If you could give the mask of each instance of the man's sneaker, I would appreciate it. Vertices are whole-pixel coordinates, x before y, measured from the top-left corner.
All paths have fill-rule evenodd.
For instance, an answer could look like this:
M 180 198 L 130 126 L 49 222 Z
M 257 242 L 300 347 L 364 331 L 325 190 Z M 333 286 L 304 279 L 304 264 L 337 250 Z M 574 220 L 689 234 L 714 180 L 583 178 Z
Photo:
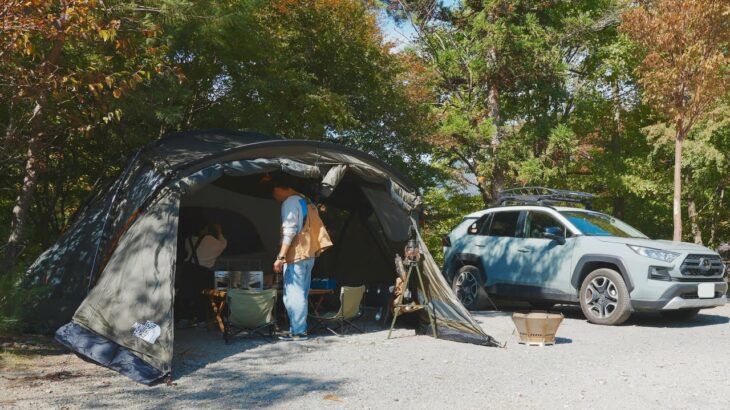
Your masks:
M 278 339 L 282 341 L 303 341 L 308 340 L 308 335 L 306 334 L 292 335 L 289 334 L 279 335 Z

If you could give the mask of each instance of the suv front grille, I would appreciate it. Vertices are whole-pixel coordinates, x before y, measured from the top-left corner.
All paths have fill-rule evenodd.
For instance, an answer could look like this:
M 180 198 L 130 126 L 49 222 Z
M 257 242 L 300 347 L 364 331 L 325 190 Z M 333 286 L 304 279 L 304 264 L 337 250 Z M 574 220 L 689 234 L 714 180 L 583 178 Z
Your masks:
M 680 268 L 681 274 L 689 276 L 718 276 L 722 275 L 724 268 L 723 260 L 717 255 L 689 254 L 684 260 Z

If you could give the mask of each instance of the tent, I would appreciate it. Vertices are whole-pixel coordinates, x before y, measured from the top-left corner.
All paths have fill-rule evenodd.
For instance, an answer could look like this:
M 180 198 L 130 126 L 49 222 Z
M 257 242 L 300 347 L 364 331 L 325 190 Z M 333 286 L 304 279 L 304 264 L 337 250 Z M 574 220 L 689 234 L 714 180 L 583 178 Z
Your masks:
M 171 374 L 174 331 L 174 290 L 180 238 L 187 215 L 239 213 L 236 229 L 224 223 L 224 230 L 255 230 L 238 238 L 232 254 L 220 256 L 222 263 L 236 264 L 256 261 L 267 270 L 278 245 L 278 207 L 261 184 L 262 176 L 282 174 L 302 182 L 303 189 L 327 207 L 322 217 L 336 245 L 317 260 L 313 276 L 335 277 L 338 285 L 393 283 L 396 274 L 393 259 L 404 247 L 410 226 L 415 225 L 421 201 L 412 182 L 404 175 L 371 155 L 333 143 L 283 139 L 254 133 L 207 130 L 177 133 L 152 143 L 135 153 L 117 179 L 101 189 L 80 209 L 71 227 L 29 267 L 29 282 L 47 284 L 48 293 L 36 305 L 33 317 L 52 327 L 68 322 L 56 330 L 56 339 L 80 355 L 149 385 Z M 458 301 L 419 236 L 428 293 L 435 313 L 439 338 L 496 346 Z

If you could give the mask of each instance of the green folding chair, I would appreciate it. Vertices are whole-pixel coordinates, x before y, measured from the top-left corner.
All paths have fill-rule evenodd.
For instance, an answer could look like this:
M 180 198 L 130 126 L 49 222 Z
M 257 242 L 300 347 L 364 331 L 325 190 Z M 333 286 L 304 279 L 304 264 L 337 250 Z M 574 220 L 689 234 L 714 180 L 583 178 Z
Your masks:
M 246 330 L 249 335 L 257 335 L 266 338 L 273 339 L 274 334 L 275 320 L 273 312 L 275 306 L 277 293 L 276 289 L 258 290 L 229 289 L 226 295 L 226 307 L 223 319 L 224 325 L 224 339 L 227 345 L 232 337 Z M 268 328 L 268 334 L 263 332 Z
M 340 306 L 339 311 L 327 313 L 323 315 L 309 315 L 318 322 L 312 330 L 313 332 L 320 328 L 325 328 L 334 334 L 340 336 L 334 329 L 338 329 L 346 330 L 345 325 L 348 328 L 354 328 L 361 333 L 364 331 L 352 322 L 362 316 L 360 306 L 365 290 L 365 286 L 353 287 L 342 286 L 340 294 Z

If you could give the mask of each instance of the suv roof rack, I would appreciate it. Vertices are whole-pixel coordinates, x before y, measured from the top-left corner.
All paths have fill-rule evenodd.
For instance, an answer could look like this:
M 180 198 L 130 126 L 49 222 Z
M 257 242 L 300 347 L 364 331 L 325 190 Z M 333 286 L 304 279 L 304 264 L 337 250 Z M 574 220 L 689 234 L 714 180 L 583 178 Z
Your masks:
M 497 206 L 516 205 L 534 205 L 551 206 L 557 203 L 573 203 L 582 204 L 585 208 L 590 210 L 592 207 L 592 200 L 595 196 L 589 193 L 540 187 L 522 187 L 502 190 L 496 202 Z

